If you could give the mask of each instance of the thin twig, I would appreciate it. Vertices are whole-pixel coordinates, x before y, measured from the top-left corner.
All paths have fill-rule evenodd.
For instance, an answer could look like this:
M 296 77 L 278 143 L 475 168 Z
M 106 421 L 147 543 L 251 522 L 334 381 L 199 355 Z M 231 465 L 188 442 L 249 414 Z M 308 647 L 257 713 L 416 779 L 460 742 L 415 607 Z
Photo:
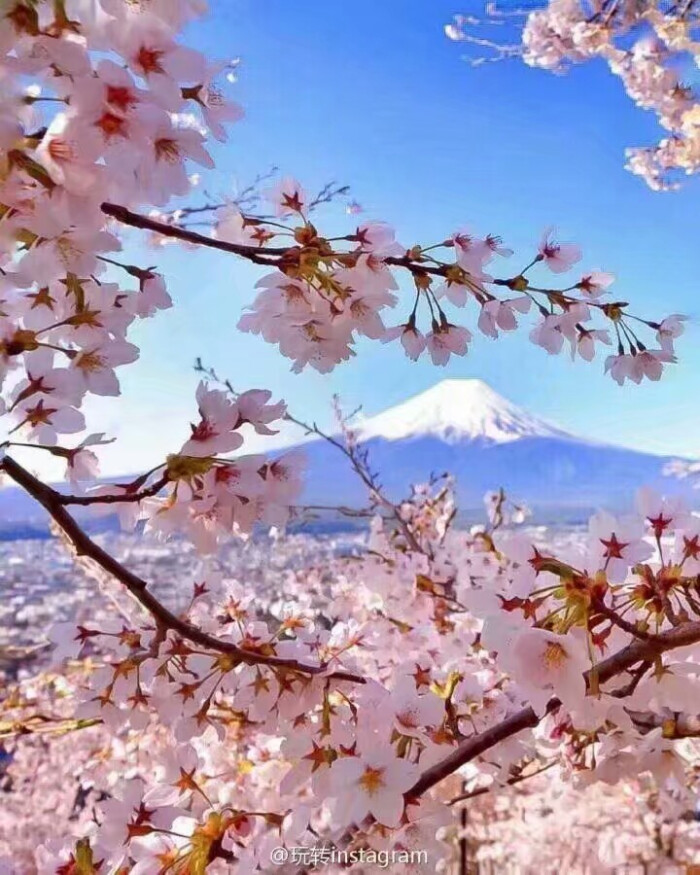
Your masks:
M 489 786 L 483 786 L 462 794 L 449 800 L 448 804 L 453 805 L 459 802 L 468 800 L 481 795 L 498 791 L 510 786 L 516 785 L 524 781 L 537 776 L 557 765 L 559 761 L 555 759 L 549 761 L 545 764 L 533 772 L 524 773 L 511 777 L 503 784 L 499 784 L 495 783 Z
M 609 608 L 599 599 L 594 604 L 595 611 L 601 614 L 608 619 L 615 625 L 634 637 L 643 640 L 652 640 L 659 637 L 640 629 L 635 625 L 627 621 L 613 610 Z

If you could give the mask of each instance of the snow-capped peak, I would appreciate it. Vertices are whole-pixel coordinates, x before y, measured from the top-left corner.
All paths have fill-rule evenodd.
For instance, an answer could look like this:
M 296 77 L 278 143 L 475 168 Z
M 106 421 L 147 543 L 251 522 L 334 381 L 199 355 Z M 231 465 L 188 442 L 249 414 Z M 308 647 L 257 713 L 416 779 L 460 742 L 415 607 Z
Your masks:
M 479 379 L 446 379 L 427 390 L 377 415 L 356 423 L 362 441 L 377 437 L 389 440 L 399 440 L 432 435 L 450 443 L 466 440 L 478 440 L 488 443 L 507 443 L 526 437 L 571 437 L 563 431 L 506 400 Z

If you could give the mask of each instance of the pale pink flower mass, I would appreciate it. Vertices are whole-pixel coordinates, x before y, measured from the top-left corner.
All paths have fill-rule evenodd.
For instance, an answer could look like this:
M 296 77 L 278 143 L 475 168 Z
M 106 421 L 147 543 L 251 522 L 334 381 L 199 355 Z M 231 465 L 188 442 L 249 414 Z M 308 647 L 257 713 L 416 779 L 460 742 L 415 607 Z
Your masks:
M 551 236 L 554 229 L 550 228 L 545 231 L 539 245 L 539 257 L 550 270 L 555 273 L 563 273 L 570 269 L 572 265 L 581 260 L 582 254 L 580 247 L 574 244 L 566 243 L 559 243 L 554 241 Z
M 273 852 L 332 846 L 376 852 L 429 849 L 430 860 L 400 870 L 431 872 L 488 860 L 505 871 L 560 871 L 564 854 L 550 866 L 551 839 L 524 818 L 501 817 L 502 808 L 615 780 L 632 798 L 642 774 L 656 782 L 640 823 L 663 808 L 687 831 L 697 786 L 697 717 L 690 706 L 698 692 L 700 525 L 682 502 L 643 491 L 630 517 L 594 512 L 587 531 L 554 536 L 535 525 L 514 531 L 529 515 L 524 502 L 489 483 L 483 520 L 465 521 L 451 477 L 436 470 L 425 484 L 385 487 L 361 431 L 343 418 L 329 444 L 360 478 L 366 500 L 349 505 L 307 504 L 305 452 L 278 448 L 293 423 L 319 440 L 324 432 L 255 381 L 262 343 L 272 344 L 297 373 L 308 367 L 325 376 L 373 348 L 378 361 L 397 352 L 429 369 L 468 355 L 474 331 L 496 341 L 527 319 L 529 339 L 548 352 L 591 360 L 600 346 L 613 345 L 604 367 L 618 383 L 660 380 L 686 324 L 682 314 L 642 319 L 620 295 L 604 299 L 614 275 L 598 269 L 561 277 L 582 259 L 579 245 L 557 242 L 547 230 L 536 249 L 515 262 L 498 234 L 461 230 L 418 242 L 384 220 L 347 221 L 363 211 L 346 186 L 307 187 L 292 176 L 261 175 L 235 199 L 212 179 L 219 147 L 243 111 L 224 94 L 235 63 L 212 60 L 183 42 L 206 7 L 204 0 L 13 2 L 0 13 L 0 468 L 4 503 L 15 504 L 16 489 L 49 517 L 53 539 L 3 548 L 0 660 L 0 870 L 17 875 L 135 875 L 271 871 Z M 125 385 L 122 372 L 159 333 L 148 320 L 172 307 L 161 248 L 167 242 L 199 260 L 208 249 L 260 273 L 232 278 L 256 291 L 240 300 L 250 367 L 222 377 L 200 360 L 191 424 L 156 437 L 169 445 L 139 472 L 98 480 L 112 423 L 139 439 L 144 425 L 112 404 Z M 694 100 L 666 65 L 666 47 L 691 50 L 685 29 L 648 10 L 657 38 L 608 55 L 607 35 L 570 0 L 555 0 L 527 20 L 526 60 L 550 68 L 603 53 L 630 92 L 661 114 L 670 139 L 651 159 L 629 158 L 645 174 L 661 159 L 692 168 L 697 159 L 676 152 L 695 143 Z M 483 801 L 494 829 L 517 822 L 538 837 L 537 855 L 512 859 L 494 844 L 472 842 Z M 313 538 L 295 527 L 331 511 L 363 529 Z M 565 802 L 551 810 L 559 839 L 576 827 Z M 91 515 L 113 516 L 130 535 L 93 530 Z M 58 461 L 69 482 L 54 484 L 33 469 Z M 635 30 L 638 13 L 622 2 L 610 14 Z M 490 423 L 509 438 L 510 414 L 489 410 Z M 466 43 L 470 22 L 460 16 L 449 33 Z M 351 117 L 366 110 L 360 92 L 352 105 L 334 102 Z M 207 299 L 208 314 L 229 332 L 223 309 Z M 176 357 L 188 345 L 173 331 L 167 355 Z M 133 379 L 154 379 L 148 354 Z M 335 502 L 334 467 L 324 484 Z M 513 786 L 532 778 L 535 794 Z M 585 864 L 605 872 L 601 854 Z M 476 335 L 477 356 L 491 347 Z
M 418 775 L 418 767 L 383 751 L 353 756 L 341 757 L 332 765 L 329 777 L 329 791 L 337 800 L 337 815 L 343 823 L 361 823 L 369 814 L 386 827 L 398 827 L 404 811 L 404 793 L 412 786 Z

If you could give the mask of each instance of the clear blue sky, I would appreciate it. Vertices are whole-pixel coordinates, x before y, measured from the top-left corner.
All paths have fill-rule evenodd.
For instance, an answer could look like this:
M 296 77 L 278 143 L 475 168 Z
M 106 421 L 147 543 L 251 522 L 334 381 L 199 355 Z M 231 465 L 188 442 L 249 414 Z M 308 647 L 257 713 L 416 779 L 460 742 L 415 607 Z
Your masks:
M 697 179 L 679 193 L 656 194 L 622 168 L 624 147 L 654 142 L 659 134 L 653 116 L 634 107 L 602 63 L 585 65 L 560 78 L 513 61 L 474 69 L 461 61 L 462 47 L 445 39 L 442 28 L 456 10 L 453 0 L 355 0 L 351 3 L 306 0 L 213 0 L 210 19 L 191 28 L 190 41 L 213 58 L 242 57 L 240 80 L 232 91 L 248 112 L 245 120 L 233 128 L 230 143 L 213 149 L 220 169 L 211 190 L 223 191 L 275 163 L 314 190 L 330 179 L 348 183 L 369 217 L 392 221 L 404 244 L 435 242 L 459 227 L 498 233 L 526 260 L 544 227 L 555 223 L 562 237 L 582 244 L 587 266 L 617 273 L 616 296 L 634 302 L 635 313 L 653 318 L 673 312 L 687 312 L 694 321 L 680 345 L 680 362 L 661 383 L 621 389 L 602 373 L 602 359 L 592 365 L 550 357 L 527 341 L 527 330 L 496 343 L 478 334 L 470 354 L 443 369 L 409 362 L 394 345 L 362 344 L 359 357 L 327 376 L 289 373 L 289 362 L 258 338 L 239 333 L 235 326 L 243 305 L 252 300 L 256 271 L 230 257 L 174 249 L 143 257 L 166 272 L 177 307 L 137 329 L 144 349 L 142 361 L 122 370 L 123 401 L 96 406 L 125 438 L 121 450 L 110 453 L 108 470 L 137 470 L 174 448 L 193 410 L 193 359 L 200 354 L 240 388 L 269 387 L 299 415 L 329 424 L 332 393 L 372 414 L 447 377 L 480 377 L 510 399 L 580 434 L 660 452 L 700 454 L 700 415 L 697 399 L 700 354 L 697 329 L 700 240 Z M 346 218 L 337 210 L 328 216 L 333 227 Z

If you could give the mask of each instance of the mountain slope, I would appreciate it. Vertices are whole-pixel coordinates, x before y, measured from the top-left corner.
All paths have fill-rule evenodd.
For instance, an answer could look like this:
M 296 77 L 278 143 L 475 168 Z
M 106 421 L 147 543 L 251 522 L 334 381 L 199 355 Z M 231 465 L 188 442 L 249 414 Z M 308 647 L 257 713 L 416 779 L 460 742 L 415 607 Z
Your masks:
M 485 492 L 503 486 L 514 499 L 523 500 L 550 517 L 558 511 L 574 517 L 599 506 L 619 510 L 629 507 L 639 486 L 646 484 L 662 492 L 685 495 L 694 506 L 700 497 L 687 483 L 662 474 L 670 458 L 579 438 L 533 415 L 505 399 L 480 380 L 446 380 L 422 393 L 361 423 L 358 427 L 362 444 L 388 495 L 396 500 L 407 494 L 410 484 L 427 480 L 431 473 L 451 472 L 456 478 L 460 509 L 478 508 Z M 366 499 L 365 491 L 349 464 L 335 448 L 320 440 L 303 446 L 308 462 L 306 504 L 362 504 Z
M 512 498 L 525 501 L 536 509 L 588 510 L 599 506 L 617 510 L 629 507 L 638 486 L 647 485 L 667 494 L 684 494 L 695 504 L 700 496 L 684 482 L 663 475 L 663 467 L 671 459 L 619 448 L 566 439 L 529 437 L 506 443 L 485 445 L 481 442 L 448 443 L 429 436 L 405 441 L 392 441 L 376 438 L 365 443 L 372 469 L 379 472 L 381 485 L 394 500 L 407 495 L 410 484 L 426 481 L 431 474 L 449 472 L 455 476 L 460 509 L 471 509 L 479 506 L 485 492 L 502 486 Z M 303 503 L 361 505 L 366 499 L 366 491 L 346 460 L 331 445 L 315 443 L 304 446 L 308 462 L 307 483 Z

